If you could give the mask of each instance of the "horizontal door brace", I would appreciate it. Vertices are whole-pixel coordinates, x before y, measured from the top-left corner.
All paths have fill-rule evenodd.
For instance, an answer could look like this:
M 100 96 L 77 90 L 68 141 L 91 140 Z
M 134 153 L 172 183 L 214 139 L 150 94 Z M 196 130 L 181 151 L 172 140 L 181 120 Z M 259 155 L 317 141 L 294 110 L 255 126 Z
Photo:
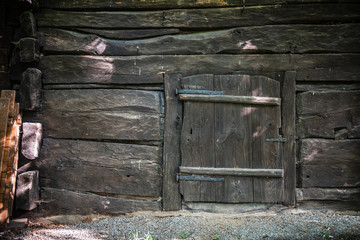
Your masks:
M 210 95 L 188 94 L 178 94 L 178 99 L 182 101 L 204 102 L 219 103 L 233 103 L 242 104 L 259 105 L 276 106 L 280 106 L 281 104 L 281 98 L 271 97 L 266 97 L 248 96 L 226 95 Z
M 284 175 L 284 170 L 282 169 L 275 169 L 243 168 L 221 168 L 199 167 L 190 167 L 180 166 L 179 168 L 179 172 L 188 174 L 209 175 L 233 176 L 258 177 L 275 177 L 282 178 Z
M 202 90 L 198 90 L 182 89 L 176 89 L 176 95 L 181 94 L 194 94 L 211 95 L 222 95 L 224 94 L 223 91 L 218 91 Z
M 177 175 L 177 181 L 183 180 L 186 181 L 202 181 L 217 182 L 221 182 L 225 181 L 224 178 L 205 177 L 199 176 L 187 176 Z

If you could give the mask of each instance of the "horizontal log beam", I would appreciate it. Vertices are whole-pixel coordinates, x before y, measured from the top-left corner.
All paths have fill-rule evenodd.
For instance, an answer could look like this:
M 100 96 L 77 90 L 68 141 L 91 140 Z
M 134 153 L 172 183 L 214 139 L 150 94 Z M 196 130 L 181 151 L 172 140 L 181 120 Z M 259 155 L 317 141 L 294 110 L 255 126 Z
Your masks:
M 82 0 L 78 1 L 68 0 L 39 0 L 39 3 L 42 8 L 69 9 L 139 9 L 153 9 L 157 8 L 161 9 L 176 8 L 189 8 L 212 7 L 229 7 L 240 6 L 242 3 L 237 0 L 216 0 L 204 1 L 196 0 L 198 1 L 190 0 L 153 0 L 149 1 L 137 0 L 125 0 L 121 1 L 109 0 Z M 329 3 L 356 3 L 358 0 L 254 0 L 244 3 L 245 6 L 263 5 L 274 4 L 281 4 L 304 3 L 320 2 Z
M 227 30 L 188 34 L 162 36 L 148 39 L 128 41 L 122 41 L 103 38 L 96 36 L 67 30 L 48 28 L 42 28 L 38 34 L 45 53 L 63 53 L 122 56 L 131 55 L 185 54 L 254 53 L 286 53 L 341 52 L 360 52 L 360 46 L 357 41 L 360 37 L 360 24 L 342 24 L 340 25 L 275 25 L 238 28 Z M 334 38 L 333 32 L 337 33 L 343 37 Z
M 78 89 L 74 90 L 43 90 L 43 103 L 41 120 L 44 126 L 44 135 L 55 138 L 86 139 L 97 139 L 131 141 L 157 141 L 162 140 L 161 130 L 162 128 L 162 104 L 163 94 L 158 92 L 134 90 L 114 89 Z
M 358 21 L 360 14 L 360 4 L 305 4 L 301 5 L 274 5 L 258 7 L 249 7 L 244 10 L 243 7 L 225 8 L 178 9 L 157 11 L 139 11 L 117 12 L 111 11 L 107 12 L 93 11 L 87 12 L 44 10 L 36 16 L 39 27 L 51 27 L 98 28 L 102 29 L 131 28 L 177 28 L 204 29 L 223 28 L 260 25 L 278 24 L 311 23 L 327 23 L 335 21 L 339 23 Z
M 235 103 L 240 104 L 261 105 L 277 106 L 281 105 L 281 98 L 267 97 L 243 96 L 223 95 L 208 95 L 186 94 L 178 94 L 178 99 L 182 101 L 206 102 L 219 103 Z
M 81 215 L 98 214 L 106 214 L 111 215 L 127 213 L 139 211 L 157 211 L 161 210 L 161 205 L 159 201 L 137 200 L 126 198 L 121 198 L 109 196 L 105 196 L 89 193 L 72 191 L 64 189 L 42 187 L 41 196 L 42 198 L 40 208 L 43 216 L 47 216 L 63 214 L 77 214 Z
M 302 138 L 314 137 L 329 138 L 336 138 L 337 132 L 342 129 L 344 130 L 344 138 L 360 138 L 360 90 L 344 91 L 336 91 L 332 90 L 330 91 L 314 91 L 298 94 L 297 109 L 298 116 L 297 135 Z
M 152 29 L 120 30 L 106 30 L 102 29 L 82 28 L 77 28 L 76 31 L 87 34 L 95 34 L 99 36 L 111 39 L 127 40 L 134 39 L 139 39 L 160 36 L 165 35 L 176 34 L 181 33 L 179 29 L 172 28 Z
M 162 182 L 161 177 L 162 172 L 161 165 L 161 148 L 154 146 L 150 146 L 104 142 L 73 140 L 54 139 L 44 138 L 40 160 L 34 163 L 36 168 L 40 173 L 42 187 L 66 189 L 74 191 L 93 192 L 153 197 L 157 197 L 161 195 Z
M 283 177 L 283 169 L 261 169 L 239 168 L 218 168 L 196 167 L 187 167 L 181 166 L 179 167 L 180 173 L 188 174 L 209 175 L 235 176 L 244 177 L 279 177 L 279 178 Z
M 105 57 L 95 56 L 79 56 L 63 55 L 43 56 L 38 66 L 43 73 L 44 77 L 44 83 L 60 84 L 77 83 L 88 83 L 119 82 L 125 77 L 130 77 L 135 80 L 144 78 L 144 75 L 154 75 L 166 73 L 180 73 L 184 76 L 188 76 L 207 73 L 220 74 L 232 73 L 238 71 L 243 71 L 247 74 L 256 75 L 258 74 L 274 76 L 273 72 L 278 72 L 292 70 L 298 71 L 304 69 L 341 67 L 345 66 L 360 70 L 360 54 L 305 54 L 301 55 L 291 54 L 271 54 L 231 55 L 222 54 L 220 55 L 202 55 L 150 56 Z
M 302 187 L 306 188 L 319 187 L 329 187 L 333 188 L 337 187 L 341 188 L 344 187 L 359 187 L 360 185 L 358 174 L 360 170 L 360 139 L 344 140 L 329 140 L 312 138 L 314 139 L 304 139 L 299 142 L 300 150 L 300 154 L 299 158 L 301 166 L 301 173 L 300 177 L 302 182 Z
M 358 188 L 347 188 L 349 189 L 343 188 L 297 188 L 296 191 L 296 197 L 298 201 L 309 201 L 313 200 L 330 201 L 358 201 L 360 197 L 360 189 Z

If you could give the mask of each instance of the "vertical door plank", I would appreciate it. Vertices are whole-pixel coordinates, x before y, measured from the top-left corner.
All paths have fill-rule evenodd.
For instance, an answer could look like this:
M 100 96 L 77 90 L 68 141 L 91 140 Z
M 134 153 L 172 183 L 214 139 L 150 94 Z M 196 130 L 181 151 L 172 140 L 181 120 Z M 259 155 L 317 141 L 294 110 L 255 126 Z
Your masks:
M 215 162 L 213 154 L 214 150 L 214 123 L 213 119 L 214 115 L 214 103 L 184 102 L 184 109 L 183 126 L 181 136 L 181 146 L 182 166 L 205 167 L 215 167 Z M 215 183 L 210 182 L 190 181 L 181 181 L 180 186 L 185 201 L 213 201 L 215 194 Z M 182 88 L 185 89 L 208 90 L 213 90 L 213 75 L 204 74 L 206 75 L 201 75 L 193 76 L 182 79 Z
M 289 205 L 295 205 L 296 187 L 296 171 L 295 148 L 295 107 L 296 71 L 289 71 L 285 73 L 285 74 L 282 86 L 282 130 L 284 137 L 288 140 L 283 145 L 282 153 L 284 172 L 284 204 Z
M 172 210 L 181 210 L 181 198 L 179 190 L 179 185 L 176 178 L 180 164 L 180 137 L 182 121 L 182 112 L 181 103 L 179 103 L 175 94 L 175 90 L 180 87 L 181 74 L 172 74 L 170 75 L 165 75 L 164 83 L 165 91 L 165 117 L 164 136 L 163 159 L 163 167 L 164 171 L 163 184 L 163 210 L 169 211 Z
M 267 142 L 266 139 L 271 138 L 279 138 L 279 130 L 281 126 L 281 115 L 280 106 L 258 106 L 253 108 L 251 115 L 253 140 L 252 151 L 252 168 L 282 168 L 280 149 L 280 142 Z M 256 177 L 254 180 L 254 202 L 265 202 L 263 203 L 280 202 L 282 199 L 282 178 L 260 178 Z M 280 97 L 280 83 L 274 80 L 265 77 L 253 76 L 251 80 L 252 96 L 271 97 Z
M 217 103 L 215 106 L 215 135 L 215 154 L 216 167 L 221 168 L 251 168 L 251 136 L 248 129 L 251 124 L 250 111 L 250 107 L 239 104 L 229 104 Z M 216 202 L 223 202 L 232 203 L 243 202 L 253 202 L 253 181 L 251 177 L 236 177 L 226 176 L 225 181 L 222 185 L 217 187 L 216 192 Z M 214 82 L 215 90 L 223 91 L 227 95 L 248 95 L 250 91 L 250 77 L 246 75 L 220 75 L 215 77 Z
M 1 98 L 0 101 L 0 170 L 1 168 L 2 158 L 5 145 L 6 136 L 8 120 L 9 113 L 10 99 L 6 98 Z

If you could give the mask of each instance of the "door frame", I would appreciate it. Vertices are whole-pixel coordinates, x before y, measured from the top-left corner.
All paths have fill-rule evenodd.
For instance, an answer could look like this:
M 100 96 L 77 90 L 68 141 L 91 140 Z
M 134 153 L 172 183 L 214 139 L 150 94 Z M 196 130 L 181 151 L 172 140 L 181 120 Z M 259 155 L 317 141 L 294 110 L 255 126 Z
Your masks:
M 176 89 L 182 88 L 180 83 L 182 76 L 181 74 L 165 74 L 164 80 L 165 102 L 164 142 L 163 149 L 163 190 L 162 194 L 163 210 L 166 211 L 180 210 L 182 207 L 182 201 L 179 189 L 179 183 L 177 180 L 177 176 L 181 162 L 180 144 L 182 123 L 182 102 L 179 101 L 176 95 Z M 287 141 L 283 143 L 282 150 L 284 177 L 284 183 L 283 204 L 290 206 L 295 204 L 296 173 L 295 154 L 295 117 L 296 113 L 295 104 L 295 91 L 296 83 L 295 79 L 296 75 L 296 71 L 286 71 L 280 82 L 281 90 L 281 123 L 282 135 Z

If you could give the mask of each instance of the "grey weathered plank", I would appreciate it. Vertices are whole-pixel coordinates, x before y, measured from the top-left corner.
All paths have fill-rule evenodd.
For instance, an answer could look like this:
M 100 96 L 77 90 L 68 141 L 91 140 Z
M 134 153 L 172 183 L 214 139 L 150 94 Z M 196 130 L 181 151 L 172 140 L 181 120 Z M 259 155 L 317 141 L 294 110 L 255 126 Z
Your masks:
M 82 215 L 99 214 L 120 214 L 139 211 L 157 211 L 161 210 L 161 205 L 160 201 L 148 200 L 137 200 L 118 197 L 106 196 L 82 192 L 71 191 L 64 189 L 60 189 L 43 187 L 41 193 L 42 199 L 42 203 L 40 206 L 42 216 L 47 216 L 63 214 L 78 214 Z
M 326 68 L 315 66 L 317 67 L 306 69 L 301 69 L 297 71 L 296 78 L 297 81 L 359 81 L 360 79 L 360 72 L 358 68 L 351 66 L 338 66 L 324 67 Z
M 251 118 L 251 125 L 248 127 L 251 129 L 252 141 L 252 168 L 279 169 L 283 168 L 281 156 L 281 143 L 277 142 L 267 142 L 266 139 L 279 138 L 279 128 L 281 128 L 281 110 L 280 106 L 276 106 L 260 107 L 256 106 L 250 110 Z M 283 179 L 254 178 L 254 202 L 272 202 L 277 203 L 282 201 L 283 185 Z M 251 88 L 253 96 L 258 96 L 280 98 L 280 83 L 269 78 L 253 76 L 251 80 Z
M 239 176 L 272 177 L 283 177 L 283 170 L 281 169 L 265 169 L 243 168 L 224 168 L 218 167 L 214 168 L 204 167 L 192 167 L 180 166 L 179 171 L 181 173 L 191 174 L 208 175 L 213 175 L 234 176 Z
M 165 112 L 164 135 L 163 158 L 163 190 L 162 194 L 163 204 L 163 210 L 181 210 L 181 196 L 179 190 L 179 184 L 176 180 L 176 176 L 181 162 L 180 155 L 180 138 L 182 122 L 182 112 L 181 103 L 179 103 L 175 94 L 175 90 L 180 88 L 180 82 L 181 74 L 176 74 L 168 75 L 165 75 Z
M 139 11 L 117 12 L 85 12 L 46 10 L 45 9 L 36 16 L 39 27 L 75 27 L 111 29 L 118 28 L 196 28 L 224 28 L 245 26 L 277 24 L 300 23 L 326 23 L 336 21 L 340 23 L 356 21 L 360 15 L 360 6 L 357 4 L 304 4 L 299 7 L 299 5 L 273 5 L 243 9 L 242 7 L 232 8 L 213 8 L 191 9 L 179 9 L 156 11 Z
M 302 173 L 301 172 L 302 187 L 308 188 L 309 187 L 355 187 L 360 185 L 359 179 L 360 163 L 360 139 L 346 140 L 342 140 L 310 139 L 304 139 L 300 141 L 300 155 L 299 159 L 301 163 L 301 167 Z
M 183 105 L 183 123 L 181 135 L 181 158 L 182 156 L 181 166 L 186 166 L 193 167 L 197 166 L 204 167 L 212 167 L 215 165 L 214 150 L 214 103 L 186 102 Z M 184 200 L 189 202 L 196 201 L 215 201 L 215 187 L 218 183 L 199 182 L 189 181 L 181 181 L 180 184 L 181 193 L 183 194 Z M 183 89 L 213 90 L 213 75 L 209 74 L 203 74 L 205 75 L 193 76 L 181 79 L 181 85 Z
M 49 85 L 45 85 L 44 84 L 43 89 L 48 90 L 58 90 L 79 89 L 129 89 L 140 90 L 159 91 L 163 91 L 164 89 L 163 84 L 127 84 L 123 85 L 119 84 L 51 84 Z
M 345 84 L 329 84 L 325 82 L 319 82 L 321 83 L 309 84 L 303 84 L 305 83 L 297 84 L 296 87 L 296 92 L 324 91 L 336 90 L 341 91 L 360 90 L 360 83 Z
M 348 139 L 349 138 L 360 138 L 360 90 L 354 90 L 352 91 L 315 91 L 302 93 L 298 95 L 297 102 L 297 112 L 299 115 L 297 130 L 297 135 L 302 138 L 311 137 L 334 138 L 337 130 L 346 129 Z
M 229 53 L 260 53 L 264 52 L 271 53 L 295 53 L 318 52 L 360 52 L 360 47 L 358 43 L 360 36 L 360 24 L 342 24 L 340 25 L 278 25 L 246 27 L 227 30 L 179 35 L 170 35 L 141 40 L 134 40 L 124 41 L 108 39 L 93 35 L 85 34 L 67 30 L 50 28 L 42 28 L 38 34 L 41 43 L 45 52 L 55 52 L 81 54 L 106 55 L 120 56 L 121 55 L 141 55 L 174 54 L 206 54 Z M 336 32 L 340 37 L 334 38 L 333 32 Z
M 299 201 L 309 201 L 313 200 L 330 201 L 358 201 L 360 197 L 360 189 L 358 188 L 297 188 L 296 191 L 296 199 Z
M 219 54 L 221 55 L 205 55 L 139 56 L 110 57 L 90 56 L 77 56 L 63 55 L 43 56 L 38 67 L 43 73 L 45 78 L 43 83 L 88 83 L 115 82 L 120 81 L 124 77 L 130 77 L 133 79 L 142 79 L 144 74 L 152 76 L 163 73 L 180 73 L 187 76 L 206 73 L 221 74 L 231 73 L 237 71 L 246 71 L 247 74 L 259 74 L 259 72 L 275 72 L 293 70 L 298 71 L 304 69 L 316 68 L 351 67 L 355 70 L 360 70 L 360 54 L 300 54 L 271 54 L 231 55 Z
M 120 30 L 113 30 L 85 28 L 76 28 L 75 30 L 82 33 L 89 34 L 95 34 L 99 36 L 111 39 L 118 39 L 122 40 L 139 39 L 153 37 L 172 34 L 176 34 L 180 32 L 180 30 L 175 28 L 152 29 Z M 40 29 L 40 32 L 42 32 L 42 29 Z
M 9 98 L 0 98 L 0 169 L 2 169 L 3 155 L 3 153 L 5 146 L 7 131 L 9 115 L 10 105 L 11 102 Z
M 162 9 L 173 8 L 184 8 L 215 7 L 226 7 L 239 6 L 243 4 L 237 0 L 227 0 L 223 1 L 213 0 L 209 1 L 179 0 L 154 0 L 150 1 L 136 0 L 127 0 L 123 1 L 107 0 L 82 0 L 78 1 L 66 0 L 40 0 L 39 2 L 41 7 L 45 8 L 68 9 L 129 9 L 149 9 L 158 8 Z M 248 2 L 245 2 L 245 6 L 263 5 L 274 4 L 278 4 L 318 2 L 333 3 L 356 3 L 356 0 L 287 0 L 253 0 Z
M 152 146 L 100 142 L 90 141 L 64 140 L 44 138 L 40 161 L 35 164 L 40 173 L 42 187 L 58 188 L 76 191 L 116 194 L 155 197 L 160 196 L 162 183 L 161 172 L 161 148 Z
M 296 161 L 295 138 L 295 131 L 296 111 L 295 102 L 296 72 L 292 71 L 285 72 L 285 75 L 282 84 L 282 88 L 281 93 L 282 103 L 281 126 L 283 137 L 288 140 L 282 144 L 282 154 L 284 173 L 284 196 L 283 200 L 286 205 L 295 205 L 296 196 L 295 192 L 296 186 Z
M 44 126 L 44 135 L 56 138 L 91 139 L 132 140 L 147 141 L 162 140 L 161 129 L 162 125 L 161 120 L 161 115 L 162 109 L 161 102 L 163 97 L 162 93 L 157 92 L 134 90 L 110 89 L 83 89 L 79 90 L 44 90 L 42 114 L 41 120 Z
M 225 95 L 207 95 L 187 94 L 179 94 L 178 97 L 179 100 L 187 102 L 187 101 L 194 102 L 202 102 L 223 103 L 236 103 L 241 104 L 258 105 L 273 106 L 277 106 L 281 105 L 281 99 L 279 98 L 267 97 L 245 96 Z
M 216 164 L 215 168 L 249 168 L 252 166 L 251 161 L 252 150 L 250 146 L 251 142 L 252 134 L 249 130 L 251 120 L 250 107 L 239 104 L 215 104 L 215 114 L 214 118 L 215 126 L 214 142 L 215 146 L 214 152 Z M 254 193 L 253 178 L 249 177 L 227 176 L 224 183 L 216 185 L 216 198 L 217 202 L 253 202 L 254 198 Z M 251 79 L 249 75 L 217 75 L 214 80 L 215 90 L 220 90 L 227 94 L 242 96 L 249 96 L 251 92 Z

